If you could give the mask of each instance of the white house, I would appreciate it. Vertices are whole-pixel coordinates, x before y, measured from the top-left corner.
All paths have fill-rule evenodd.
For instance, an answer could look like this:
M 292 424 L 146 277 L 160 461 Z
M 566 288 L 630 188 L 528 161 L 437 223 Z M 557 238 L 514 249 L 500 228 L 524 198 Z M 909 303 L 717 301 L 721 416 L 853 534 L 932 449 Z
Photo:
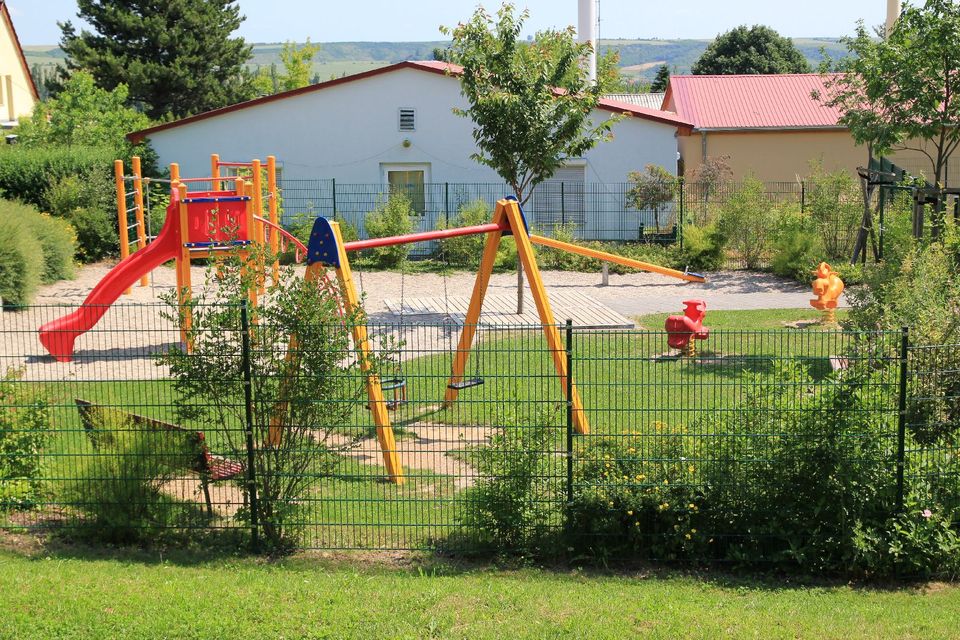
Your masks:
M 163 164 L 178 162 L 183 176 L 208 176 L 210 153 L 218 153 L 224 161 L 239 161 L 275 155 L 280 168 L 286 215 L 302 210 L 323 215 L 359 216 L 371 208 L 386 185 L 406 187 L 424 217 L 424 226 L 435 224 L 435 218 L 478 196 L 491 201 L 509 192 L 497 174 L 469 157 L 476 151 L 471 120 L 454 114 L 453 107 L 465 107 L 455 65 L 432 61 L 408 61 L 215 110 L 133 133 L 128 137 L 135 142 L 148 138 Z M 615 125 L 613 140 L 599 145 L 583 157 L 570 159 L 551 184 L 542 186 L 527 206 L 528 214 L 541 223 L 565 221 L 579 224 L 587 237 L 636 237 L 639 213 L 625 211 L 622 186 L 628 173 L 653 163 L 675 171 L 678 131 L 688 131 L 691 125 L 675 114 L 604 99 L 592 116 L 599 121 L 619 112 L 628 116 Z

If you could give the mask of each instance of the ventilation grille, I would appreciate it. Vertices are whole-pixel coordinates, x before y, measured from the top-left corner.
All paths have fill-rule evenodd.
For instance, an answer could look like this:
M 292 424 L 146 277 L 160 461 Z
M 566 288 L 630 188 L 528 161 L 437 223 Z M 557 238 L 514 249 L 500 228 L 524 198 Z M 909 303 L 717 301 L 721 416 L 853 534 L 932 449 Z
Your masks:
M 401 108 L 399 111 L 399 131 L 415 131 L 416 127 L 416 114 L 415 109 L 409 108 Z

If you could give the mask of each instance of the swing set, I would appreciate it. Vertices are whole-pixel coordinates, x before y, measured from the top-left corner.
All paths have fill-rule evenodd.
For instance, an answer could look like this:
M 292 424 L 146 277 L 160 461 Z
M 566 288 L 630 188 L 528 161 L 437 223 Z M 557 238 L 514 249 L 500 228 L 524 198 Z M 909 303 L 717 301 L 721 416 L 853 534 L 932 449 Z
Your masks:
M 486 224 L 345 242 L 338 223 L 322 217 L 316 219 L 306 251 L 306 279 L 312 282 L 326 277 L 329 270 L 334 269 L 346 313 L 358 308 L 360 301 L 349 259 L 350 253 L 368 249 L 474 235 L 487 235 L 486 241 L 460 337 L 454 354 L 443 400 L 443 407 L 451 407 L 457 400 L 460 392 L 484 384 L 483 377 L 467 377 L 465 373 L 499 246 L 503 236 L 514 236 L 520 262 L 527 279 L 563 394 L 572 404 L 574 429 L 581 434 L 589 433 L 590 427 L 578 390 L 573 382 L 567 383 L 568 372 L 561 337 L 537 263 L 533 245 L 540 245 L 692 282 L 705 282 L 704 277 L 698 274 L 671 269 L 564 242 L 530 233 L 520 203 L 512 196 L 497 202 L 492 221 Z M 359 353 L 368 401 L 385 467 L 390 480 L 398 484 L 403 482 L 403 470 L 388 411 L 406 400 L 406 381 L 401 377 L 381 378 L 370 366 L 370 341 L 366 326 L 360 324 L 351 328 L 353 340 Z M 268 440 L 276 444 L 281 438 L 282 413 L 274 416 Z M 394 392 L 392 400 L 385 399 L 384 391 Z

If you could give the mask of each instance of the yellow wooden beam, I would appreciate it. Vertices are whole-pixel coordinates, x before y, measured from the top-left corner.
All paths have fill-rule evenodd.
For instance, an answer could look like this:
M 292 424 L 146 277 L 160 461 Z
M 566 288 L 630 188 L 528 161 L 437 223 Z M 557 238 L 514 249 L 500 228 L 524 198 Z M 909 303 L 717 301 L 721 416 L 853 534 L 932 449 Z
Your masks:
M 274 259 L 272 270 L 272 279 L 275 285 L 279 278 L 279 235 L 277 231 L 277 226 L 279 225 L 278 198 L 279 197 L 277 184 L 276 167 L 276 160 L 275 156 L 267 156 L 268 203 L 269 219 L 273 226 L 270 233 L 270 252 Z
M 668 268 L 620 256 L 606 252 L 588 248 L 542 236 L 530 234 L 529 238 L 530 242 L 590 258 L 622 265 L 628 267 L 672 277 L 691 282 L 705 282 L 705 278 L 699 275 Z

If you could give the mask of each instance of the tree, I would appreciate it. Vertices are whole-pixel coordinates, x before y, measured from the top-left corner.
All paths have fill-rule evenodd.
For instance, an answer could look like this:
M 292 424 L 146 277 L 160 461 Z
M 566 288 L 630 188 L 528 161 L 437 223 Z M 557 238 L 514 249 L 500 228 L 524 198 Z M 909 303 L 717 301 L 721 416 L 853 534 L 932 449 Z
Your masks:
M 650 91 L 656 93 L 666 92 L 670 76 L 670 70 L 667 64 L 663 64 L 658 69 L 655 77 L 650 86 Z
M 664 206 L 675 199 L 678 182 L 677 177 L 659 165 L 649 164 L 645 167 L 645 172 L 631 172 L 628 177 L 631 187 L 626 194 L 627 204 L 637 210 L 653 209 L 656 231 L 660 233 L 660 214 Z
M 460 90 L 470 104 L 468 108 L 454 110 L 458 114 L 474 121 L 473 136 L 479 150 L 470 157 L 494 170 L 511 186 L 520 202 L 525 203 L 537 184 L 551 177 L 567 159 L 580 156 L 608 137 L 616 117 L 596 123 L 590 117 L 600 98 L 601 87 L 590 83 L 581 62 L 589 50 L 589 45 L 576 43 L 572 29 L 539 32 L 532 43 L 525 44 L 517 40 L 529 12 L 516 13 L 512 4 L 504 4 L 498 12 L 496 20 L 480 7 L 469 21 L 454 28 L 441 28 L 445 34 L 452 35 L 451 59 L 463 67 Z
M 742 25 L 717 37 L 708 47 L 692 67 L 692 73 L 696 75 L 767 74 L 807 73 L 811 71 L 810 64 L 789 38 L 781 36 L 773 29 L 760 25 L 749 27 Z
M 127 87 L 121 84 L 109 92 L 96 86 L 93 76 L 86 72 L 79 71 L 70 76 L 56 97 L 37 104 L 29 118 L 22 120 L 17 130 L 20 144 L 27 146 L 47 145 L 51 144 L 95 146 L 110 145 L 118 155 L 128 155 L 129 145 L 125 137 L 127 133 L 147 127 L 150 122 L 146 115 L 126 106 L 128 95 Z
M 305 44 L 301 46 L 291 42 L 284 43 L 280 52 L 280 56 L 284 69 L 284 73 L 278 73 L 276 64 L 272 64 L 268 69 L 260 69 L 255 80 L 258 94 L 269 95 L 308 86 L 311 82 L 312 59 L 320 49 L 319 45 L 313 45 L 308 38 Z
M 82 31 L 78 34 L 71 22 L 60 24 L 62 34 L 61 47 L 67 55 L 67 66 L 70 71 L 88 70 L 102 88 L 112 90 L 124 83 L 129 89 L 129 101 L 139 105 L 153 119 L 184 116 L 225 106 L 253 97 L 254 90 L 250 75 L 243 67 L 251 55 L 251 49 L 242 38 L 230 36 L 244 20 L 234 0 L 78 0 L 78 16 L 93 27 L 94 32 Z
M 855 37 L 843 40 L 852 55 L 838 62 L 836 69 L 840 73 L 827 75 L 825 95 L 814 95 L 828 106 L 842 109 L 840 123 L 848 128 L 857 144 L 866 144 L 870 155 L 881 155 L 898 150 L 915 150 L 929 158 L 934 184 L 945 187 L 947 162 L 960 144 L 960 102 L 956 95 L 960 65 L 960 6 L 950 0 L 928 0 L 923 7 L 907 5 L 893 31 L 887 39 L 875 39 L 860 21 Z

